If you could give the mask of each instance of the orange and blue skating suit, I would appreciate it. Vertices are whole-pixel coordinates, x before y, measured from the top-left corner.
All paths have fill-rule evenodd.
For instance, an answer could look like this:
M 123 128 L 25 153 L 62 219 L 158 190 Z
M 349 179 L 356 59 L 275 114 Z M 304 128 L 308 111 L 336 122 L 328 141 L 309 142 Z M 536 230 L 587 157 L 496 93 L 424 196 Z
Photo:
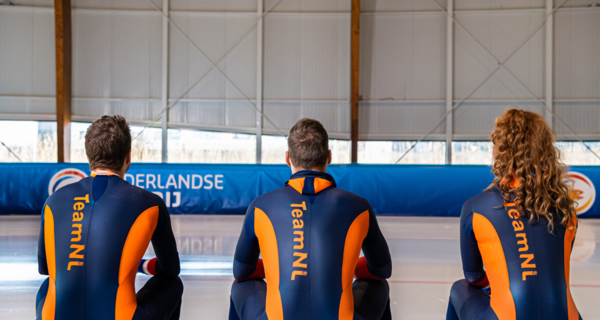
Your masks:
M 463 207 L 460 222 L 460 239 L 462 259 L 465 278 L 470 284 L 483 287 L 489 282 L 491 293 L 487 308 L 479 310 L 476 315 L 466 309 L 462 311 L 462 319 L 539 320 L 580 320 L 578 311 L 572 298 L 569 285 L 570 265 L 570 258 L 577 229 L 577 220 L 574 216 L 569 228 L 562 226 L 558 218 L 554 218 L 554 227 L 550 233 L 546 218 L 530 223 L 528 217 L 520 216 L 513 203 L 505 204 L 499 188 L 493 187 L 481 194 L 468 200 Z M 466 300 L 459 292 L 452 292 L 450 300 Z M 456 308 L 460 309 L 469 301 L 462 301 Z M 459 286 L 455 285 L 452 291 L 457 291 Z M 470 290 L 471 286 L 462 286 Z M 468 307 L 473 311 L 477 308 Z
M 366 258 L 368 271 L 377 278 L 390 278 L 392 265 L 388 246 L 378 226 L 376 217 L 367 200 L 351 193 L 337 188 L 334 180 L 329 174 L 312 171 L 300 171 L 293 175 L 285 187 L 258 197 L 250 206 L 246 215 L 242 231 L 236 250 L 233 269 L 235 278 L 239 280 L 248 278 L 256 271 L 258 258 L 261 254 L 267 281 L 266 314 L 270 320 L 342 319 L 352 319 L 355 313 L 352 287 L 355 270 L 362 249 Z
M 140 319 L 147 319 L 145 312 L 139 311 L 134 283 L 140 262 L 151 240 L 157 259 L 153 267 L 155 274 L 178 279 L 180 267 L 175 239 L 171 227 L 169 214 L 162 200 L 156 195 L 130 184 L 117 176 L 89 177 L 60 189 L 48 198 L 42 213 L 38 253 L 39 273 L 50 276 L 41 291 L 42 300 L 40 304 L 42 320 L 132 320 L 137 312 Z

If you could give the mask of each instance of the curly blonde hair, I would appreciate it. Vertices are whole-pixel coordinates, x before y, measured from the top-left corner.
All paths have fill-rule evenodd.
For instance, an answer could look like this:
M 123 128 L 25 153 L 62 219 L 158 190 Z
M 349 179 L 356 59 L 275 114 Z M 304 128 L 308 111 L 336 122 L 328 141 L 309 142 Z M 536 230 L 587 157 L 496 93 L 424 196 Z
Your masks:
M 491 134 L 492 141 L 494 145 L 494 162 L 491 169 L 495 175 L 493 185 L 501 190 L 505 204 L 511 202 L 510 195 L 515 195 L 514 203 L 520 215 L 529 218 L 530 224 L 535 219 L 538 223 L 541 218 L 546 218 L 548 222 L 548 227 L 551 232 L 554 227 L 554 219 L 558 218 L 563 226 L 571 228 L 571 222 L 575 214 L 574 201 L 569 195 L 569 187 L 564 181 L 566 177 L 567 168 L 561 161 L 560 152 L 554 145 L 556 138 L 554 133 L 539 114 L 517 109 L 510 109 L 496 119 L 495 127 Z M 514 183 L 515 178 L 520 183 Z

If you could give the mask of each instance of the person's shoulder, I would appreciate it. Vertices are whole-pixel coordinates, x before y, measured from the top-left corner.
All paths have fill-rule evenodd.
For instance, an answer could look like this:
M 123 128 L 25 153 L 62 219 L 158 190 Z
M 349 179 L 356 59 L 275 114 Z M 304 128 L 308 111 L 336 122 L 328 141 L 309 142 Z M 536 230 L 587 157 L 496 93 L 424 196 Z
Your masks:
M 154 206 L 164 203 L 162 199 L 159 195 L 149 191 L 137 186 L 131 184 L 125 180 L 121 180 L 118 187 L 123 189 L 118 192 L 134 201 L 143 201 L 149 203 L 149 205 Z
M 494 186 L 491 187 L 487 189 L 486 189 L 481 193 L 469 199 L 473 205 L 474 204 L 488 204 L 490 201 L 497 202 L 498 199 L 502 197 L 500 192 L 499 189 Z
M 364 203 L 368 204 L 368 200 L 356 194 L 346 190 L 335 187 L 336 188 L 331 188 L 330 193 L 333 196 Z
M 334 203 L 343 204 L 344 207 L 350 207 L 357 210 L 358 212 L 362 212 L 366 210 L 371 210 L 371 205 L 367 199 L 349 191 L 335 187 L 327 191 L 327 201 L 334 201 Z
M 474 212 L 481 214 L 485 214 L 491 208 L 503 203 L 501 194 L 498 188 L 492 186 L 481 193 L 471 198 L 466 201 L 463 208 L 469 208 L 469 211 Z
M 283 196 L 287 195 L 288 192 L 292 191 L 296 192 L 296 191 L 286 186 L 287 187 L 280 188 L 266 193 L 259 196 L 253 201 L 251 205 L 253 205 L 257 203 L 266 203 L 274 201 L 272 200 L 277 200 L 282 198 Z
M 65 199 L 85 196 L 81 194 L 89 193 L 90 185 L 93 178 L 89 177 L 81 179 L 77 182 L 66 185 L 57 190 L 50 195 L 45 203 L 49 205 L 57 201 L 62 203 Z

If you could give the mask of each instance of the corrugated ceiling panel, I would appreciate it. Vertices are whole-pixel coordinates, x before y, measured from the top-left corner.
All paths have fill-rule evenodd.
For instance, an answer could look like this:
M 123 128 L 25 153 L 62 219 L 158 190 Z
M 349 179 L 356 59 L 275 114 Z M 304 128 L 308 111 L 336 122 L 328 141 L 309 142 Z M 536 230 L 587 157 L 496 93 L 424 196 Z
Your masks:
M 246 101 L 217 100 L 209 101 L 194 101 L 186 100 L 178 103 L 171 110 L 169 121 L 169 127 L 188 127 L 209 130 L 240 132 L 254 133 L 256 130 L 255 118 L 256 120 L 256 109 L 250 102 Z
M 567 0 L 569 1 L 561 0 L 554 0 L 554 6 L 562 5 L 564 7 L 582 7 L 597 6 L 599 2 L 597 1 L 599 0 Z
M 144 99 L 125 99 L 121 100 L 97 99 L 91 99 L 73 98 L 72 103 L 72 120 L 82 122 L 91 122 L 103 115 L 121 115 L 125 117 L 130 124 L 139 125 L 145 125 L 156 118 L 161 111 L 160 104 L 160 100 Z M 160 121 L 153 124 L 160 125 Z
M 538 98 L 543 97 L 544 62 L 543 41 L 544 37 L 543 28 L 535 32 L 540 26 L 544 18 L 544 14 L 539 12 L 513 12 L 473 13 L 456 13 L 456 19 L 467 31 L 456 25 L 455 30 L 455 75 L 454 94 L 456 99 L 462 99 L 493 70 L 498 66 L 497 61 L 491 57 L 495 56 L 501 62 L 506 60 L 531 34 L 536 33 L 505 65 L 516 77 L 518 81 L 511 76 L 510 72 L 503 70 L 497 73 L 480 87 L 470 98 L 475 99 L 529 99 L 534 98 L 519 82 L 523 83 Z M 479 45 L 467 32 L 472 34 L 483 46 Z M 484 48 L 490 51 L 491 56 Z
M 411 0 L 405 0 L 401 1 L 395 0 L 372 0 L 368 1 L 361 1 L 361 12 L 373 12 L 408 11 L 436 11 L 441 10 L 440 7 L 446 8 L 447 0 L 436 0 L 440 6 L 436 5 L 435 1 Z
M 446 22 L 445 15 L 441 14 L 366 14 L 361 17 L 360 92 L 364 100 L 433 100 L 445 98 L 446 82 Z
M 350 60 L 350 14 L 291 14 L 274 13 L 267 16 L 265 23 L 264 66 L 264 85 L 265 113 L 282 132 L 287 132 L 296 121 L 303 117 L 315 118 L 322 122 L 330 133 L 331 138 L 349 139 L 349 98 L 350 76 L 349 70 Z M 264 120 L 265 133 L 277 133 L 272 124 Z M 295 100 L 314 100 L 312 101 L 293 101 Z
M 55 93 L 55 80 L 54 15 L 52 10 L 48 9 L 0 6 L 0 57 L 0 94 L 8 96 L 25 96 L 17 98 L 5 98 L 0 101 L 0 113 L 11 114 L 55 114 L 55 106 L 52 98 L 43 99 L 37 98 L 28 98 L 27 96 L 41 96 L 52 97 Z
M 54 1 L 52 0 L 11 0 L 11 2 L 17 6 L 37 6 L 54 7 Z
M 224 99 L 241 99 L 245 96 L 254 99 L 256 95 L 256 35 L 255 26 L 256 14 L 208 13 L 173 13 L 172 18 L 176 25 L 206 54 L 209 59 L 215 63 L 221 60 L 218 67 L 242 90 L 242 94 L 216 70 L 211 68 L 211 63 L 174 27 L 170 28 L 170 93 L 170 98 L 179 98 L 185 93 L 187 89 L 192 88 L 183 98 Z M 193 86 L 199 79 L 202 79 L 197 85 Z
M 55 79 L 55 43 L 54 20 L 54 15 L 52 11 L 48 10 L 42 10 L 36 9 L 33 14 L 33 38 L 32 44 L 33 48 L 32 57 L 32 73 L 33 79 L 32 90 L 32 94 L 39 95 L 55 95 L 56 90 Z
M 350 14 L 273 14 L 267 16 L 265 23 L 264 66 L 264 100 L 286 100 L 293 99 L 316 100 L 347 100 L 349 96 L 350 34 Z
M 361 102 L 359 106 L 359 138 L 373 140 L 406 140 L 417 139 L 435 127 L 445 113 L 445 102 L 412 102 L 390 101 L 382 101 L 380 102 Z M 432 134 L 428 139 L 433 139 L 437 135 L 445 133 L 445 120 Z
M 74 97 L 129 98 L 160 98 L 161 78 L 161 19 L 159 15 L 140 12 L 75 11 L 73 15 L 73 93 Z
M 170 0 L 170 10 L 193 11 L 195 10 L 200 11 L 251 11 L 256 12 L 257 8 L 257 0 Z
M 256 109 L 251 102 L 245 101 L 246 97 L 253 100 L 256 96 L 256 13 L 203 13 L 196 12 L 192 13 L 171 13 L 172 19 L 176 25 L 185 35 L 174 27 L 170 27 L 170 72 L 169 77 L 171 106 L 177 98 L 183 98 L 170 111 L 169 125 L 175 127 L 190 127 L 211 130 L 242 132 L 255 132 Z M 209 61 L 197 50 L 193 44 L 199 47 L 212 62 L 216 63 L 232 82 L 228 81 L 218 70 L 214 69 Z M 186 37 L 190 38 L 192 45 Z
M 512 108 L 517 108 L 542 113 L 544 107 L 541 103 L 534 101 L 525 101 L 513 100 L 511 101 L 481 101 L 465 102 L 455 109 L 453 121 L 455 135 L 469 135 L 474 138 L 466 138 L 468 140 L 489 139 L 490 134 L 495 124 L 495 118 L 502 115 L 505 111 Z
M 154 119 L 158 110 L 149 99 L 160 99 L 161 81 L 161 16 L 157 13 L 122 11 L 73 11 L 73 96 L 73 115 L 83 117 L 101 116 L 105 113 L 127 115 L 140 121 Z M 81 98 L 124 99 L 119 101 L 81 99 Z
M 454 0 L 454 10 L 476 10 L 499 9 L 524 9 L 541 8 L 545 8 L 545 0 Z
M 600 8 L 583 9 L 559 11 L 556 15 L 554 32 L 555 36 L 554 48 L 555 52 L 554 63 L 554 97 L 560 99 L 600 99 Z
M 55 120 L 56 111 L 56 102 L 54 97 L 37 97 L 25 96 L 21 97 L 15 96 L 0 96 L 0 117 L 4 120 Z
M 263 132 L 266 134 L 279 134 L 275 127 L 279 128 L 286 135 L 292 126 L 300 119 L 308 117 L 319 120 L 327 130 L 330 138 L 335 139 L 350 139 L 350 108 L 348 102 L 306 101 L 307 102 L 265 101 L 263 105 L 265 114 L 273 121 L 274 125 L 265 119 L 263 122 L 264 126 Z
M 8 7 L 6 8 L 0 8 L 0 40 L 2 44 L 0 47 L 0 64 L 2 72 L 0 72 L 0 92 L 3 94 L 10 94 L 27 95 L 32 94 L 33 75 L 33 49 L 34 25 L 33 21 L 34 17 L 34 9 L 15 9 Z
M 296 0 L 281 0 L 272 10 L 272 12 L 351 12 L 351 4 L 352 0 L 304 0 L 300 1 Z M 271 8 L 278 0 L 264 0 L 264 10 Z
M 162 41 L 161 18 L 155 15 L 150 15 L 143 13 L 113 13 L 111 21 L 112 39 L 112 61 L 111 65 L 112 81 L 112 95 L 118 97 L 141 97 L 156 98 L 161 96 L 161 67 L 162 55 L 161 51 Z
M 583 139 L 588 139 L 588 135 L 595 135 L 595 140 L 599 140 L 598 136 L 600 133 L 600 100 L 598 101 L 558 101 L 554 102 L 554 106 L 555 114 L 569 127 L 577 134 L 587 136 Z M 575 139 L 570 130 L 559 121 L 555 120 L 555 124 L 554 129 L 557 134 L 562 135 L 569 135 L 571 139 Z
M 156 8 L 153 3 L 157 6 L 162 10 L 162 0 L 72 0 L 71 3 L 73 8 L 82 8 L 105 9 L 116 9 L 151 10 L 155 10 Z

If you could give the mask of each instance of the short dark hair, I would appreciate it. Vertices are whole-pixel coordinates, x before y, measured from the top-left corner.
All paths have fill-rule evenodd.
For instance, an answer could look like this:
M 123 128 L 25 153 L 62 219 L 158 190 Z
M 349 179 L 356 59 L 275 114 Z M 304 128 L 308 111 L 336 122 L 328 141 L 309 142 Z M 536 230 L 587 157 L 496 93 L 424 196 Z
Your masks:
M 87 130 L 85 137 L 85 149 L 90 165 L 90 171 L 98 168 L 107 169 L 118 171 L 122 168 L 126 157 L 131 149 L 131 135 L 129 125 L 124 117 L 118 115 L 114 116 L 108 116 L 106 115 L 93 122 Z
M 288 138 L 288 148 L 291 161 L 295 166 L 307 169 L 321 167 L 327 164 L 329 152 L 328 141 L 328 136 L 327 132 L 321 123 L 313 119 L 305 118 L 298 121 L 290 130 Z

